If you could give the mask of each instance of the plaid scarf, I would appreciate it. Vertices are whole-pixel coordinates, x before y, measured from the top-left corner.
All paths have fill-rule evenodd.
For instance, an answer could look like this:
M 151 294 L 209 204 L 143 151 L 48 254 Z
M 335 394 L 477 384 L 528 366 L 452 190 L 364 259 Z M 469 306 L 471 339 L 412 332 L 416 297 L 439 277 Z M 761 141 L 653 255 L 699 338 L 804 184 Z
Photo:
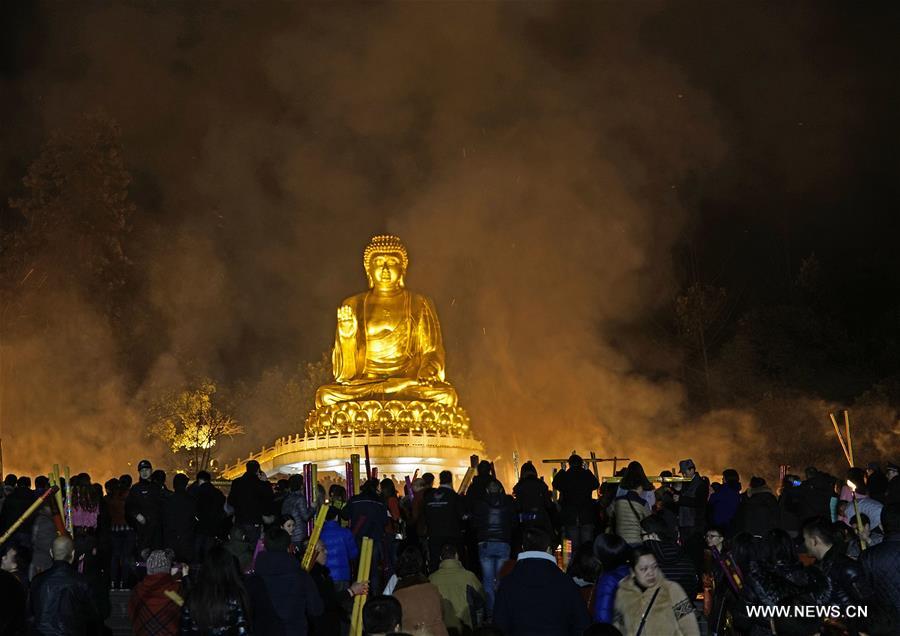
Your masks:
M 176 636 L 178 632 L 181 608 L 166 595 L 166 591 L 182 592 L 180 582 L 175 580 L 169 572 L 146 576 L 133 590 L 129 602 L 129 615 L 132 622 L 134 636 Z

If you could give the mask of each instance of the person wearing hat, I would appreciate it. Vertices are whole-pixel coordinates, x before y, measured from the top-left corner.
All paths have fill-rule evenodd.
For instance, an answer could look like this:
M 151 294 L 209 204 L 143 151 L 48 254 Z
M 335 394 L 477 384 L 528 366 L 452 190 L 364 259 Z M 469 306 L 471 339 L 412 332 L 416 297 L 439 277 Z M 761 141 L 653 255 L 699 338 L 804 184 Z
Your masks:
M 153 550 L 146 558 L 147 576 L 132 590 L 128 605 L 128 612 L 134 636 L 175 636 L 178 632 L 181 609 L 167 593 L 173 593 L 181 596 L 181 584 L 172 574 L 172 561 L 173 553 L 169 550 Z
M 679 462 L 679 473 L 690 481 L 683 484 L 677 500 L 679 505 L 678 509 L 679 525 L 682 540 L 686 550 L 691 557 L 699 571 L 703 561 L 704 537 L 706 522 L 706 508 L 709 495 L 709 482 L 699 475 L 692 459 L 686 459 Z
M 135 549 L 138 554 L 148 549 L 153 550 L 162 547 L 162 493 L 158 484 L 150 479 L 152 472 L 152 466 L 149 460 L 143 458 L 138 465 L 139 479 L 131 488 L 125 502 L 125 515 L 129 525 L 136 531 L 136 542 Z
M 900 464 L 893 462 L 888 462 L 885 467 L 885 474 L 888 479 L 884 504 L 889 504 L 900 505 Z
M 574 548 L 588 542 L 592 542 L 594 537 L 594 525 L 593 494 L 599 487 L 599 481 L 592 471 L 585 468 L 583 460 L 580 456 L 573 452 L 568 461 L 568 469 L 558 472 L 553 480 L 552 485 L 560 494 L 561 522 L 564 528 L 566 538 L 571 540 L 574 553 Z

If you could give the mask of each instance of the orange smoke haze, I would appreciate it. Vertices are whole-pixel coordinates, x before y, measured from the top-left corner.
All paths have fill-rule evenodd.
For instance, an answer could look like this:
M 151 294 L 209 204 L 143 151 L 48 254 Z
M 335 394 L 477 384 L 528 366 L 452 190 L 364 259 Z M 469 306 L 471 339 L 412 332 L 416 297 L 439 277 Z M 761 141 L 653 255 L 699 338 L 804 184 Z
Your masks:
M 359 258 L 369 235 L 387 230 L 402 236 L 410 250 L 409 288 L 434 297 L 443 324 L 449 377 L 502 472 L 517 448 L 522 460 L 567 456 L 573 449 L 640 458 L 651 473 L 687 457 L 712 470 L 764 460 L 771 475 L 778 467 L 753 415 L 725 410 L 688 421 L 683 388 L 673 379 L 680 355 L 643 336 L 637 326 L 673 299 L 671 249 L 690 221 L 679 186 L 693 169 L 714 166 L 727 151 L 711 101 L 648 45 L 641 28 L 659 9 L 653 4 L 450 3 L 298 4 L 95 6 L 87 11 L 61 5 L 47 7 L 48 67 L 29 77 L 29 90 L 42 96 L 42 126 L 66 127 L 77 113 L 103 110 L 119 122 L 139 214 L 129 241 L 150 310 L 143 320 L 140 355 L 124 354 L 114 346 L 108 325 L 75 289 L 43 289 L 33 309 L 46 322 L 39 338 L 3 341 L 2 432 L 6 470 L 37 473 L 58 461 L 101 478 L 124 471 L 144 456 L 165 465 L 165 450 L 143 437 L 149 400 L 196 373 L 211 375 L 224 386 L 260 387 L 330 347 L 336 303 L 366 285 Z M 268 400 L 255 399 L 238 408 L 247 435 L 222 445 L 221 458 L 228 462 L 299 428 L 283 421 Z M 811 409 L 789 415 L 827 424 L 824 412 Z M 58 74 L 72 50 L 77 73 Z

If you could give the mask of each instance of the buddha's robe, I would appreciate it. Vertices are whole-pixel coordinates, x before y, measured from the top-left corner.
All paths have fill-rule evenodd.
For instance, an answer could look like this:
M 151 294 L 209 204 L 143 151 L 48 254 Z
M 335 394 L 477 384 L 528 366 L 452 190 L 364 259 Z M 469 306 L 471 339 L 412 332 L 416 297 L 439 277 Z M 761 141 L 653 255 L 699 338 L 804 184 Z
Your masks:
M 323 385 L 317 390 L 316 407 L 352 400 L 373 399 L 403 399 L 433 401 L 452 406 L 456 406 L 457 396 L 452 386 L 445 381 L 444 352 L 439 321 L 432 301 L 424 296 L 404 290 L 389 307 L 387 311 L 396 318 L 391 322 L 384 321 L 384 310 L 377 326 L 372 322 L 372 292 L 364 292 L 346 299 L 342 304 L 350 307 L 357 320 L 357 331 L 353 338 L 343 338 L 336 329 L 332 359 L 335 384 Z M 430 370 L 435 379 L 430 382 L 420 382 L 418 378 L 421 370 Z

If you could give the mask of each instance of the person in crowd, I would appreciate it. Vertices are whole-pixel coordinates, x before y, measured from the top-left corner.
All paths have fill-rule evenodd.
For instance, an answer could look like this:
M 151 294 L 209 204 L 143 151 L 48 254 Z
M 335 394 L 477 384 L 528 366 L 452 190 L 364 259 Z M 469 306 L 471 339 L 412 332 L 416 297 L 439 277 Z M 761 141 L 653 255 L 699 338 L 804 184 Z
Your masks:
M 801 521 L 817 517 L 830 517 L 831 511 L 830 504 L 835 488 L 835 480 L 833 476 L 819 470 L 813 466 L 805 468 L 805 478 L 800 487 L 800 495 L 801 507 L 798 515 Z
M 884 538 L 883 530 L 880 527 L 872 529 L 869 517 L 865 514 L 859 513 L 859 523 L 857 523 L 857 516 L 853 515 L 849 520 L 849 526 L 854 533 L 850 541 L 847 546 L 846 555 L 854 559 L 858 559 L 863 551 L 882 542 Z
M 801 481 L 798 475 L 786 474 L 782 480 L 781 489 L 778 499 L 780 526 L 789 533 L 792 538 L 799 537 L 802 520 L 800 516 L 802 509 Z
M 388 519 L 387 509 L 380 497 L 378 491 L 379 482 L 374 479 L 368 479 L 362 485 L 359 494 L 353 496 L 341 511 L 341 517 L 349 522 L 349 529 L 356 539 L 357 547 L 361 547 L 362 537 L 370 537 L 373 541 L 372 564 L 369 581 L 371 589 L 380 589 L 381 576 L 379 563 L 381 563 L 385 529 Z
M 514 503 L 510 497 L 504 493 L 503 486 L 499 481 L 493 479 L 486 485 L 484 497 L 472 501 L 472 515 L 478 543 L 478 552 L 482 573 L 482 579 L 486 596 L 486 611 L 488 619 L 492 614 L 497 582 L 497 574 L 502 564 L 508 560 L 510 555 L 513 529 L 517 521 Z
M 689 598 L 695 598 L 699 589 L 699 580 L 696 569 L 677 541 L 677 537 L 659 516 L 651 515 L 641 521 L 643 544 L 651 550 L 655 557 L 659 568 L 667 579 L 679 584 Z
M 630 549 L 627 543 L 622 538 L 614 534 L 604 533 L 597 536 L 593 544 L 594 555 L 600 564 L 601 572 L 596 584 L 591 614 L 595 623 L 612 624 L 613 620 L 614 599 L 620 582 L 630 573 L 630 567 L 628 561 L 630 557 Z
M 23 476 L 16 477 L 12 475 L 16 482 L 9 481 L 15 485 L 8 493 L 0 510 L 0 534 L 2 534 L 16 522 L 32 504 L 36 498 L 35 493 L 31 490 L 31 477 Z M 21 524 L 11 537 L 17 544 L 26 546 L 30 545 L 30 539 L 33 516 Z M 5 484 L 8 488 L 10 483 Z
M 557 567 L 555 558 L 551 553 L 551 537 L 539 528 L 529 528 L 523 532 L 523 548 L 512 571 L 501 580 L 494 604 L 494 623 L 507 634 L 541 634 L 547 636 L 561 635 L 570 636 L 580 635 L 590 623 L 590 618 L 585 604 L 576 584 Z
M 706 507 L 709 494 L 709 486 L 708 481 L 699 475 L 692 459 L 686 459 L 679 462 L 679 468 L 681 476 L 691 480 L 683 484 L 678 496 L 679 533 L 686 552 L 692 560 L 698 571 L 702 566 L 705 528 L 706 524 Z
M 246 591 L 242 582 L 235 558 L 222 546 L 213 546 L 207 553 L 199 572 L 185 599 L 182 607 L 179 633 L 184 636 L 248 636 L 251 632 L 248 616 L 249 603 Z
M 242 528 L 247 541 L 254 545 L 261 536 L 263 523 L 271 523 L 275 520 L 272 508 L 273 493 L 267 482 L 260 480 L 260 467 L 258 462 L 250 459 L 245 466 L 245 474 L 239 477 L 232 482 L 227 501 L 234 510 L 234 523 Z
M 387 574 L 392 574 L 396 563 L 398 536 L 402 536 L 401 532 L 403 520 L 400 503 L 394 481 L 389 478 L 383 478 L 380 483 L 381 498 L 387 510 L 388 520 L 385 530 L 385 570 Z
M 146 576 L 132 589 L 128 605 L 128 612 L 134 636 L 175 636 L 178 632 L 181 610 L 172 595 L 182 596 L 181 584 L 172 573 L 174 553 L 170 550 L 154 550 L 146 558 Z
M 865 484 L 871 497 L 879 502 L 884 503 L 887 488 L 888 480 L 887 476 L 882 471 L 878 462 L 871 462 L 867 464 L 865 472 Z
M 195 498 L 196 504 L 196 516 L 194 557 L 197 562 L 202 562 L 208 549 L 213 545 L 217 538 L 223 536 L 225 529 L 226 515 L 225 511 L 226 497 L 211 481 L 211 475 L 206 471 L 198 471 L 191 493 Z
M 468 509 L 472 510 L 474 502 L 484 497 L 488 484 L 493 480 L 491 463 L 485 460 L 481 460 L 476 467 L 476 474 L 473 478 L 465 494 L 465 499 Z
M 133 573 L 134 531 L 128 524 L 125 514 L 125 504 L 128 494 L 127 490 L 123 488 L 121 480 L 113 478 L 105 483 L 106 493 L 103 499 L 103 505 L 109 517 L 110 564 L 109 569 L 110 580 L 112 589 L 126 589 L 130 587 L 134 578 Z
M 722 472 L 722 485 L 708 499 L 709 519 L 711 525 L 721 528 L 730 529 L 737 514 L 741 501 L 741 484 L 738 471 L 730 467 Z
M 256 544 L 251 544 L 247 539 L 244 530 L 241 526 L 233 526 L 229 532 L 228 539 L 222 546 L 236 559 L 241 572 L 247 572 L 250 568 L 252 563 Z
M 290 515 L 295 522 L 291 534 L 291 542 L 296 550 L 301 550 L 308 539 L 308 522 L 315 516 L 315 509 L 309 506 L 306 499 L 303 475 L 295 474 L 288 479 L 288 491 L 283 500 L 280 510 L 282 515 Z
M 857 467 L 852 467 L 848 469 L 846 478 L 841 485 L 838 500 L 840 502 L 846 502 L 842 509 L 843 513 L 838 516 L 838 520 L 846 524 L 853 513 L 852 508 L 849 504 L 852 502 L 854 493 L 859 487 L 864 486 L 865 474 L 863 470 Z
M 519 480 L 512 490 L 519 516 L 519 521 L 523 532 L 528 528 L 539 528 L 549 535 L 554 533 L 552 512 L 553 504 L 550 491 L 544 481 L 538 478 L 538 473 L 532 462 L 528 461 L 521 467 Z
M 347 491 L 345 487 L 339 484 L 332 484 L 328 490 L 328 499 L 331 506 L 339 511 L 346 505 L 347 499 Z
M 700 631 L 692 603 L 678 584 L 665 578 L 651 549 L 645 546 L 638 546 L 632 553 L 632 572 L 620 582 L 614 605 L 614 625 L 626 636 L 640 634 L 658 636 L 699 636 Z
M 568 458 L 568 469 L 557 472 L 552 481 L 553 488 L 559 492 L 560 516 L 566 538 L 570 539 L 574 547 L 587 542 L 592 542 L 594 535 L 594 505 L 593 494 L 599 487 L 599 482 L 595 474 L 584 466 L 583 458 L 574 453 Z
M 870 631 L 875 634 L 893 634 L 900 633 L 900 503 L 889 503 L 883 508 L 881 517 L 884 539 L 881 543 L 863 551 L 859 559 L 867 587 L 873 591 L 875 610 L 870 626 Z
M 737 532 L 746 532 L 754 536 L 763 537 L 767 535 L 770 530 L 780 526 L 780 510 L 777 499 L 762 477 L 753 476 L 750 481 L 750 486 L 746 493 L 746 497 L 741 503 L 735 522 L 735 528 Z
M 622 493 L 617 495 L 612 505 L 612 514 L 614 532 L 625 540 L 630 546 L 634 547 L 640 544 L 642 532 L 640 525 L 642 520 L 651 514 L 643 495 L 644 489 L 650 485 L 646 477 L 641 478 L 640 474 L 635 470 L 624 474 L 619 485 Z
M 31 552 L 27 547 L 16 544 L 12 542 L 8 542 L 0 546 L 0 569 L 16 577 L 23 588 L 27 588 L 30 580 L 29 575 L 29 570 L 31 559 Z
M 565 573 L 571 578 L 578 588 L 584 600 L 586 607 L 590 607 L 594 592 L 596 582 L 600 574 L 600 564 L 593 552 L 593 542 L 588 542 L 574 548 L 572 557 Z
M 432 490 L 425 495 L 425 508 L 424 512 L 426 525 L 428 532 L 429 569 L 433 571 L 437 568 L 440 562 L 440 552 L 444 545 L 451 544 L 462 550 L 463 526 L 463 520 L 466 513 L 464 500 L 453 488 L 453 476 L 449 470 L 441 471 L 439 476 L 440 484 L 438 488 Z
M 129 490 L 125 503 L 125 515 L 128 522 L 135 532 L 135 548 L 138 553 L 162 547 L 162 493 L 158 483 L 150 480 L 152 472 L 152 466 L 149 460 L 144 459 L 138 463 L 139 480 Z
M 251 601 L 254 631 L 257 636 L 284 636 L 293 635 L 304 636 L 309 633 L 308 618 L 321 615 L 324 607 L 314 580 L 301 566 L 298 560 L 289 554 L 291 536 L 282 528 L 276 526 L 267 530 L 265 536 L 265 551 L 257 556 L 254 574 L 247 581 L 248 594 Z
M 860 565 L 848 557 L 836 546 L 833 525 L 823 518 L 816 518 L 805 523 L 803 527 L 804 544 L 808 553 L 817 559 L 816 566 L 828 580 L 831 586 L 831 592 L 826 603 L 844 608 L 852 605 L 864 605 L 872 593 L 867 584 Z M 857 621 L 848 620 L 852 626 L 858 629 L 864 626 Z
M 34 514 L 34 518 L 31 536 L 32 556 L 28 574 L 29 581 L 33 579 L 38 573 L 49 569 L 52 565 L 52 546 L 54 539 L 59 535 L 54 520 L 53 504 L 46 499 Z
M 57 636 L 65 634 L 84 634 L 95 633 L 100 627 L 101 617 L 87 581 L 72 566 L 75 556 L 74 544 L 68 536 L 59 536 L 52 542 L 52 552 L 53 564 L 49 569 L 37 575 L 31 583 L 30 600 L 30 608 L 33 619 L 33 632 L 41 636 Z
M 900 465 L 893 462 L 888 462 L 885 467 L 885 474 L 888 480 L 886 488 L 885 498 L 883 503 L 888 504 L 900 504 Z
M 457 546 L 448 543 L 442 548 L 439 568 L 429 576 L 429 581 L 436 586 L 444 601 L 443 620 L 449 632 L 459 634 L 467 633 L 483 620 L 485 601 L 485 592 L 482 584 L 472 572 L 464 568 L 460 561 Z
M 163 527 L 164 545 L 173 551 L 176 560 L 182 563 L 194 563 L 195 537 L 195 530 L 197 510 L 197 500 L 187 492 L 189 478 L 183 473 L 177 473 L 173 479 L 173 493 L 163 501 Z
M 310 634 L 317 636 L 328 636 L 348 633 L 350 625 L 350 617 L 354 598 L 359 595 L 368 594 L 368 582 L 354 582 L 342 589 L 338 588 L 331 576 L 327 563 L 329 559 L 328 551 L 322 539 L 316 544 L 313 566 L 309 573 L 315 584 L 323 603 L 323 610 L 321 614 L 310 617 Z
M 167 486 L 167 476 L 166 472 L 160 469 L 152 471 L 150 480 L 158 485 L 163 500 L 165 500 L 172 495 L 172 491 Z
M 321 531 L 320 539 L 323 544 L 327 558 L 326 564 L 334 583 L 335 588 L 340 591 L 349 588 L 351 583 L 351 573 L 350 562 L 359 556 L 359 548 L 350 530 L 342 526 L 339 522 L 339 509 L 332 507 L 326 512 L 326 519 Z
M 856 507 L 854 508 L 852 500 L 848 506 L 848 524 L 855 528 L 855 525 L 849 523 L 850 519 L 857 511 L 861 514 L 865 514 L 870 520 L 872 529 L 881 529 L 881 516 L 883 505 L 880 501 L 870 496 L 867 485 L 857 486 L 855 493 L 856 497 Z
M 448 631 L 443 621 L 442 598 L 438 588 L 425 577 L 424 563 L 421 552 L 415 546 L 407 546 L 398 558 L 397 569 L 398 581 L 392 595 L 400 602 L 402 609 L 402 629 L 414 633 L 421 631 L 432 636 L 448 636 Z
M 386 636 L 400 630 L 403 618 L 402 605 L 394 596 L 382 595 L 368 599 L 363 609 L 363 625 L 365 634 L 369 636 Z
M 0 567 L 0 595 L 2 610 L 0 614 L 0 634 L 12 636 L 23 636 L 28 633 L 27 613 L 27 589 L 18 576 L 7 571 L 4 567 Z

